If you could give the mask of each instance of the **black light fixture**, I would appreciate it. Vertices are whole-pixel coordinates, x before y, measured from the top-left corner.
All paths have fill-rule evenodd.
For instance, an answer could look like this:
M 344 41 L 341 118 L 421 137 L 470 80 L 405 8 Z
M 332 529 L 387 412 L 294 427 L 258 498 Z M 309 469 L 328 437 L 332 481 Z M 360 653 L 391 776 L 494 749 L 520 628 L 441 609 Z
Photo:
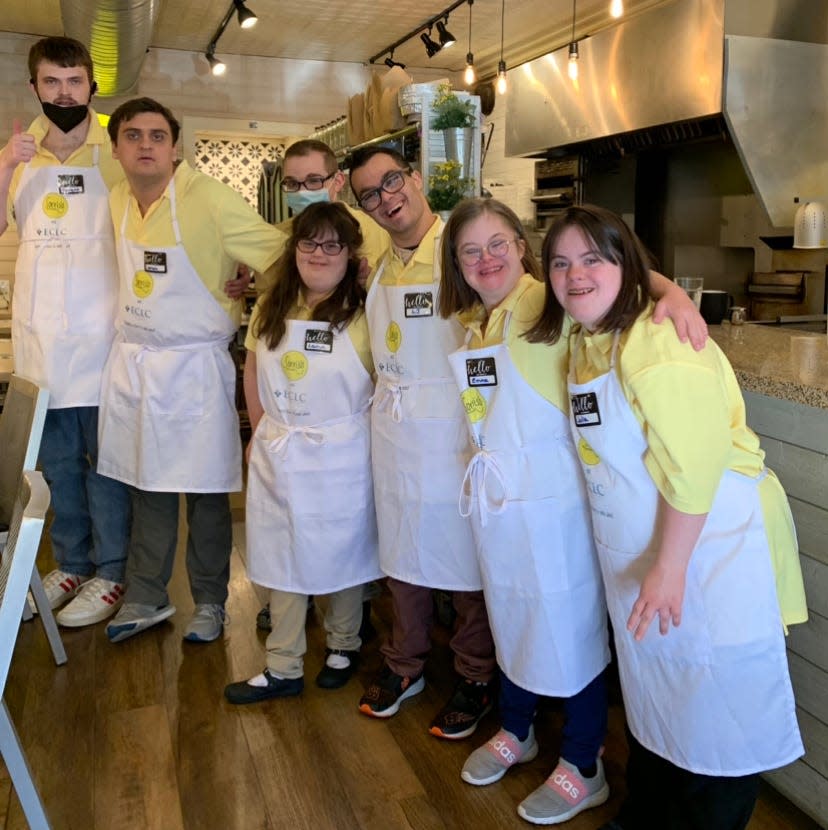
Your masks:
M 464 73 L 464 83 L 469 87 L 476 81 L 476 75 L 474 67 L 474 57 L 472 51 L 472 7 L 474 0 L 469 0 L 469 27 L 468 50 L 466 58 L 466 67 Z
M 235 12 L 236 13 L 240 27 L 244 29 L 251 29 L 256 23 L 258 18 L 251 10 L 247 8 L 243 0 L 232 0 L 228 9 L 218 26 L 207 47 L 205 55 L 213 75 L 220 76 L 226 72 L 226 65 L 220 60 L 215 57 L 215 51 L 219 40 L 225 31 Z
M 447 15 L 445 22 L 439 20 L 436 24 L 439 37 L 440 45 L 442 49 L 448 48 L 452 46 L 456 43 L 456 39 L 452 33 L 448 31 L 447 27 L 448 19 Z
M 243 0 L 234 0 L 234 4 L 237 14 L 239 24 L 242 29 L 249 29 L 256 25 L 258 18 L 251 10 L 247 8 Z
M 573 0 L 572 34 L 569 46 L 568 61 L 568 75 L 572 81 L 577 81 L 579 72 L 579 52 L 578 43 L 575 38 L 576 16 L 576 4 L 577 0 Z
M 502 95 L 506 93 L 508 87 L 507 83 L 506 64 L 503 56 L 504 44 L 505 14 L 505 0 L 502 0 L 501 17 L 501 34 L 500 57 L 498 65 L 496 88 L 498 93 Z
M 420 38 L 425 46 L 428 57 L 431 58 L 440 51 L 442 47 L 431 38 L 430 35 L 431 29 L 427 32 L 421 32 Z
M 406 65 L 400 62 L 394 60 L 393 53 L 388 57 L 384 60 L 384 64 L 390 68 L 398 67 L 402 69 L 406 69 Z
M 369 58 L 369 63 L 374 63 L 386 54 L 393 54 L 395 49 L 410 40 L 418 36 L 425 46 L 429 58 L 433 57 L 438 51 L 455 43 L 456 39 L 447 28 L 450 13 L 464 4 L 472 5 L 473 0 L 454 0 L 452 5 L 425 21 L 408 33 Z M 439 35 L 439 43 L 433 40 L 431 36 L 434 27 L 436 27 Z

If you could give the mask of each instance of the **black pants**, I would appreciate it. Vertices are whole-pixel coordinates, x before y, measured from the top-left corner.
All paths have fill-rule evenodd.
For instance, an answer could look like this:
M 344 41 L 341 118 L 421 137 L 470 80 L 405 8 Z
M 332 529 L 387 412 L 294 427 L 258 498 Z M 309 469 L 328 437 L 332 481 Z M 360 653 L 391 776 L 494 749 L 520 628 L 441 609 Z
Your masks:
M 627 735 L 630 751 L 626 774 L 628 795 L 616 820 L 624 830 L 725 830 L 744 830 L 750 819 L 758 796 L 759 774 L 736 777 L 722 777 L 697 774 L 680 768 L 643 747 L 627 730 Z

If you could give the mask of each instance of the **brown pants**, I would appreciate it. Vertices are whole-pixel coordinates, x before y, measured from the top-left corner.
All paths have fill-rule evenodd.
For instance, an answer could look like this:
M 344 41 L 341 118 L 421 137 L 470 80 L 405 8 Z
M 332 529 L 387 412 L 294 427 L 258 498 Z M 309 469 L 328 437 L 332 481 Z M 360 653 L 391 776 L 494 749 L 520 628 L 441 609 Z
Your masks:
M 423 671 L 426 659 L 431 647 L 431 633 L 434 612 L 431 588 L 405 583 L 390 577 L 386 581 L 392 597 L 392 629 L 390 639 L 380 648 L 387 664 L 396 674 L 409 677 L 418 677 Z M 457 591 L 452 593 L 453 604 L 457 615 L 454 632 L 450 641 L 450 646 L 455 655 L 454 666 L 460 676 L 471 681 L 490 682 L 496 669 L 494 647 L 482 591 Z

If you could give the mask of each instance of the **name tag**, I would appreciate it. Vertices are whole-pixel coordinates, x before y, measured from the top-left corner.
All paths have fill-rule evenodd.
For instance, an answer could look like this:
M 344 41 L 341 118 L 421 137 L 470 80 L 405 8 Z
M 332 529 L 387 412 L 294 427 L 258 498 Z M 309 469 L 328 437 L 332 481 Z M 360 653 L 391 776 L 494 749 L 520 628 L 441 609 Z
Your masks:
M 433 316 L 433 296 L 431 292 L 417 292 L 404 294 L 404 314 L 406 318 L 423 317 Z
M 468 359 L 466 361 L 467 382 L 470 387 L 491 386 L 497 385 L 496 360 L 492 357 Z
M 82 174 L 58 174 L 57 178 L 58 186 L 58 190 L 61 195 L 72 195 L 81 194 L 85 192 L 84 183 L 84 178 Z
M 305 334 L 304 351 L 310 351 L 331 353 L 333 345 L 333 332 L 326 329 L 308 329 Z
M 592 392 L 587 393 L 571 395 L 571 403 L 573 415 L 576 426 L 584 427 L 602 424 L 596 395 Z
M 150 273 L 167 273 L 167 255 L 163 252 L 144 251 L 144 270 Z

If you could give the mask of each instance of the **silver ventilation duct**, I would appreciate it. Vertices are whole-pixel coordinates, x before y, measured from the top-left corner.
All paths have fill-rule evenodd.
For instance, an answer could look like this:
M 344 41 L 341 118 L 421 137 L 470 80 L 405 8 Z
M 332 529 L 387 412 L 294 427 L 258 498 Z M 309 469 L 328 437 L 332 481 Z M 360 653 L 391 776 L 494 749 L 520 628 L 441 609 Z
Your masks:
M 580 79 L 573 83 L 566 74 L 567 48 L 560 49 L 511 71 L 506 122 L 506 155 L 539 156 L 557 148 L 617 148 L 621 153 L 729 131 L 755 191 L 775 227 L 793 226 L 796 196 L 805 201 L 828 194 L 828 47 L 828 4 L 823 0 L 674 0 L 580 42 Z
M 126 93 L 135 86 L 150 43 L 153 30 L 160 8 L 160 0 L 61 0 L 61 12 L 65 35 L 76 39 L 89 46 L 93 61 L 99 96 L 109 96 Z

